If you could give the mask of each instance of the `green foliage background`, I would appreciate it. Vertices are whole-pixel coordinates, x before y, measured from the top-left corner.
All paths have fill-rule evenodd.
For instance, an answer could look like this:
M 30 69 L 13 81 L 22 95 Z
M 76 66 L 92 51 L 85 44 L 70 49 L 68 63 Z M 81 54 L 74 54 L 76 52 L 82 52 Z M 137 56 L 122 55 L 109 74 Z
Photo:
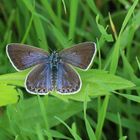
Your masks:
M 0 107 L 0 140 L 27 140 L 66 139 L 70 140 L 72 139 L 79 140 L 84 139 L 97 140 L 101 139 L 106 140 L 124 140 L 126 139 L 135 140 L 139 139 L 140 135 L 140 81 L 139 77 L 140 67 L 140 37 L 139 33 L 140 19 L 140 4 L 138 0 L 129 1 L 125 0 L 121 1 L 122 0 L 94 0 L 46 0 L 1 0 L 0 3 Z M 54 92 L 47 96 L 30 95 L 24 88 L 24 81 L 29 69 L 22 72 L 16 72 L 10 63 L 6 55 L 5 49 L 7 44 L 12 42 L 24 43 L 39 47 L 49 51 L 49 47 L 53 50 L 61 50 L 63 49 L 84 41 L 92 41 L 96 42 L 98 51 L 95 58 L 93 66 L 91 69 L 85 72 L 78 70 L 82 80 L 83 84 L 81 91 L 77 94 L 65 96 L 59 95 Z

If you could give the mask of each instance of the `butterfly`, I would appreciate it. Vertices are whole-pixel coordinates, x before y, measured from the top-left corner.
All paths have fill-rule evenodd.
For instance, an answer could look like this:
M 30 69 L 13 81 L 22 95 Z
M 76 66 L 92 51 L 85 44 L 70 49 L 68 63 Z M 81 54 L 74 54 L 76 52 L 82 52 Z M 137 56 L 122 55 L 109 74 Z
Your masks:
M 24 70 L 33 66 L 35 67 L 30 71 L 25 80 L 25 87 L 28 93 L 35 94 L 43 95 L 47 94 L 52 91 L 57 91 L 58 93 L 63 95 L 72 94 L 79 92 L 81 88 L 82 84 L 81 78 L 77 72 L 72 66 L 77 67 L 83 70 L 88 70 L 93 60 L 96 53 L 96 44 L 93 42 L 83 42 L 85 43 L 80 43 L 71 47 L 58 52 L 55 51 L 50 54 L 42 49 L 34 47 L 29 45 L 14 43 L 8 44 L 6 47 L 6 52 L 9 59 L 14 68 L 18 71 Z

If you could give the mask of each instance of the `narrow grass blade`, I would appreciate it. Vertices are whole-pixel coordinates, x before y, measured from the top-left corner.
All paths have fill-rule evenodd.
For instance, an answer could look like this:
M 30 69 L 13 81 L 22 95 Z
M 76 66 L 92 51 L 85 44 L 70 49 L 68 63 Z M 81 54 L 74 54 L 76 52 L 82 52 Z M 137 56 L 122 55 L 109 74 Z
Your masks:
M 48 139 L 51 140 L 52 140 L 52 137 L 50 131 L 49 124 L 47 116 L 45 109 L 44 103 L 42 101 L 39 95 L 38 96 L 38 100 L 40 107 L 41 112 L 45 123 L 46 129 L 48 133 Z
M 139 132 L 140 128 L 140 122 L 134 119 L 127 118 L 125 117 L 121 117 L 122 126 L 123 128 L 127 128 L 131 130 L 135 130 L 135 131 Z M 116 113 L 107 112 L 106 117 L 106 119 L 118 125 L 118 118 Z
M 118 118 L 119 130 L 119 137 L 121 138 L 123 136 L 122 129 L 121 120 L 119 112 L 118 112 L 117 116 L 118 114 Z
M 71 0 L 70 9 L 70 14 L 69 27 L 69 35 L 68 36 L 70 37 L 67 37 L 71 40 L 74 40 L 75 31 L 76 27 L 76 22 L 78 14 L 78 1 L 80 0 Z
M 38 139 L 39 140 L 45 140 L 45 139 L 42 133 L 41 128 L 39 124 L 36 124 L 36 131 Z
M 70 128 L 64 121 L 59 118 L 60 117 L 55 116 L 55 118 L 59 121 L 67 128 L 74 138 L 76 140 L 82 140 L 77 133 L 74 132 L 76 131 L 72 131 L 74 130 Z
M 137 80 L 137 78 L 135 74 L 134 75 L 134 70 L 130 63 L 128 61 L 125 55 L 124 56 L 124 52 L 122 50 L 121 55 L 123 62 L 125 70 L 128 70 L 126 72 L 132 80 L 136 82 Z
M 21 42 L 23 44 L 26 40 L 30 31 L 33 20 L 33 13 L 32 15 L 29 22 L 27 29 L 25 33 Z
M 96 14 L 94 15 L 99 15 L 101 18 L 102 22 L 104 22 L 104 19 L 102 14 L 98 8 L 97 7 L 94 1 L 92 0 L 88 0 L 86 1 L 88 5 L 91 9 L 93 12 L 94 13 Z
M 120 33 L 119 32 L 119 37 L 121 35 L 126 26 L 129 21 L 129 20 L 133 13 L 135 8 L 137 5 L 139 1 L 140 0 L 135 0 L 133 4 L 130 8 L 123 22 Z
M 56 130 L 50 130 L 51 134 L 52 134 L 53 138 L 63 139 L 68 140 L 73 140 L 71 138 L 66 136 L 62 133 Z M 44 132 L 46 132 L 45 130 Z
M 86 88 L 86 90 L 85 90 L 85 101 L 84 101 L 84 120 L 85 120 L 86 130 L 88 134 L 88 136 L 90 140 L 96 140 L 96 137 L 95 135 L 94 132 L 87 118 L 87 115 L 86 115 L 86 109 L 87 109 L 87 97 L 88 95 L 87 95 L 87 90 L 88 88 Z M 88 87 L 88 86 L 87 86 Z
M 127 136 L 121 136 L 123 137 L 119 138 L 119 140 L 127 140 Z
M 62 0 L 63 5 L 65 13 L 66 14 L 67 14 L 66 3 L 65 5 L 65 0 Z
M 44 29 L 44 28 L 40 19 L 41 18 L 35 17 L 34 16 L 33 20 L 37 35 L 37 39 L 39 43 L 39 45 L 40 47 L 46 49 L 44 50 L 49 50 L 48 44 L 46 39 L 46 35 Z
M 135 102 L 140 103 L 140 96 L 131 95 L 118 93 L 119 92 L 114 92 L 114 93 L 124 97 L 130 100 Z
M 45 49 L 48 50 L 49 46 L 48 48 L 48 43 L 47 42 L 45 33 L 44 28 L 42 24 L 42 22 L 38 16 L 34 16 L 33 19 L 33 21 L 37 35 L 37 39 L 39 43 L 39 45 L 40 47 Z M 30 12 L 31 10 L 31 14 L 34 15 L 36 12 L 33 4 L 35 4 L 31 2 L 33 1 L 30 1 L 22 0 L 25 5 Z
M 140 62 L 136 56 L 136 60 L 140 71 Z
M 109 14 L 109 19 L 112 30 L 114 34 L 115 40 L 117 40 L 117 34 L 116 29 L 114 24 L 110 13 Z
M 60 21 L 61 22 L 58 18 L 54 12 L 54 11 L 51 6 L 51 1 L 45 0 L 40 0 L 45 9 L 49 15 L 56 27 L 61 30 L 62 29 L 61 25 Z
M 95 133 L 95 135 L 97 139 L 98 140 L 101 138 L 101 137 L 103 126 L 104 123 L 107 110 L 107 108 L 109 100 L 109 95 L 105 96 L 105 98 L 101 107 L 98 114 L 99 114 L 98 119 L 97 125 Z
M 133 4 L 129 10 L 123 22 L 119 35 L 116 43 L 114 47 L 114 50 L 112 54 L 112 59 L 110 67 L 110 72 L 114 74 L 116 71 L 118 64 L 119 55 L 120 47 L 120 40 L 122 33 L 124 30 L 130 18 L 133 13 L 136 6 L 138 2 L 138 0 L 135 0 Z

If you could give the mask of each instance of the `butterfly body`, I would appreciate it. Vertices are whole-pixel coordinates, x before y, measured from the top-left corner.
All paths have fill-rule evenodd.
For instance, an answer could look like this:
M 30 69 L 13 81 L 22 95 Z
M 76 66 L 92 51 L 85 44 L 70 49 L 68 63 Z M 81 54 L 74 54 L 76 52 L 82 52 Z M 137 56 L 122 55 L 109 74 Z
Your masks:
M 54 91 L 56 87 L 57 74 L 58 68 L 59 62 L 60 64 L 61 59 L 59 55 L 55 50 L 49 57 L 48 60 L 49 58 L 49 62 L 48 62 L 50 66 L 51 72 L 51 79 L 53 87 Z
M 33 47 L 28 45 L 14 43 L 7 45 L 7 54 L 10 61 L 15 68 L 15 69 L 19 71 L 34 66 L 33 70 L 28 74 L 25 80 L 25 87 L 28 92 L 32 94 L 38 94 L 43 95 L 47 94 L 52 91 L 56 91 L 60 94 L 65 95 L 77 93 L 81 89 L 82 83 L 81 79 L 78 73 L 74 70 L 72 66 L 78 67 L 83 70 L 87 70 L 91 64 L 95 55 L 96 51 L 96 44 L 93 42 L 84 42 L 86 43 L 81 43 L 76 45 L 71 48 L 65 49 L 59 52 L 54 51 L 50 54 L 42 49 Z

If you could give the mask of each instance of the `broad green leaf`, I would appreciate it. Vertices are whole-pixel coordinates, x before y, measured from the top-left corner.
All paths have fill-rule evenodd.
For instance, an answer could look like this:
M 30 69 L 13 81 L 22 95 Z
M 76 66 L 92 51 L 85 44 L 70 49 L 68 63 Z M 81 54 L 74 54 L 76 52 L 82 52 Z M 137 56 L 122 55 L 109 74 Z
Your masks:
M 107 95 L 112 91 L 120 89 L 124 89 L 134 87 L 135 85 L 131 82 L 127 80 L 120 77 L 116 76 L 112 74 L 107 73 L 106 71 L 98 70 L 90 70 L 86 72 L 80 71 L 79 72 L 80 75 L 82 80 L 82 87 L 80 91 L 76 94 L 74 94 L 66 96 L 59 95 L 58 93 L 54 92 L 50 93 L 53 95 L 61 99 L 66 101 L 69 99 L 71 99 L 79 101 L 84 101 L 84 93 L 86 85 L 89 85 L 88 91 L 87 91 L 89 96 L 94 97 L 102 96 L 103 95 Z M 24 87 L 24 82 L 25 78 L 27 75 L 29 71 L 27 69 L 26 71 L 14 73 L 12 74 L 1 75 L 0 78 L 0 83 L 10 84 Z M 88 97 L 88 101 L 90 100 Z
M 104 71 L 96 70 L 90 70 L 87 72 L 82 72 L 80 71 L 81 78 L 82 78 L 84 82 L 88 82 L 93 83 L 93 86 L 97 84 L 99 84 L 103 88 L 109 91 L 117 90 L 119 89 L 123 89 L 130 88 L 135 86 L 135 84 L 130 81 L 127 80 L 121 77 L 111 74 L 108 73 Z M 95 89 L 96 91 L 96 88 Z
M 17 86 L 21 86 L 24 87 L 24 81 L 26 76 L 29 72 L 27 69 L 26 71 L 13 73 L 2 75 L 0 75 L 0 84 L 7 84 L 8 86 L 8 84 Z
M 32 95 L 32 98 L 30 98 L 26 100 L 19 100 L 19 103 L 15 106 L 9 106 L 8 109 L 11 120 L 12 122 L 11 123 L 15 125 L 18 123 L 20 123 L 19 128 L 20 126 L 20 129 L 26 133 L 28 133 L 25 131 L 29 129 L 32 127 L 34 131 L 34 125 L 35 121 L 33 120 L 37 120 L 37 122 L 41 125 L 42 129 L 45 128 L 46 122 L 44 124 L 44 116 L 40 108 L 39 102 L 37 97 Z M 57 98 L 52 97 L 50 96 L 48 100 L 46 100 L 47 96 L 46 96 L 39 98 L 41 99 L 43 104 L 44 104 L 45 110 L 43 111 L 47 116 L 47 121 L 49 126 L 52 127 L 56 126 L 57 125 L 61 123 L 53 117 L 55 116 L 57 116 L 60 118 L 64 121 L 67 119 L 80 112 L 83 108 L 82 104 L 79 102 L 65 102 Z M 13 119 L 15 120 L 13 121 L 12 121 Z M 29 132 L 32 133 L 32 132 L 33 131 Z M 61 111 L 60 109 L 61 107 Z
M 0 84 L 0 106 L 2 106 L 15 103 L 17 102 L 19 98 L 18 95 L 19 95 L 15 87 L 16 86 L 9 86 L 11 85 L 8 86 L 4 84 Z

